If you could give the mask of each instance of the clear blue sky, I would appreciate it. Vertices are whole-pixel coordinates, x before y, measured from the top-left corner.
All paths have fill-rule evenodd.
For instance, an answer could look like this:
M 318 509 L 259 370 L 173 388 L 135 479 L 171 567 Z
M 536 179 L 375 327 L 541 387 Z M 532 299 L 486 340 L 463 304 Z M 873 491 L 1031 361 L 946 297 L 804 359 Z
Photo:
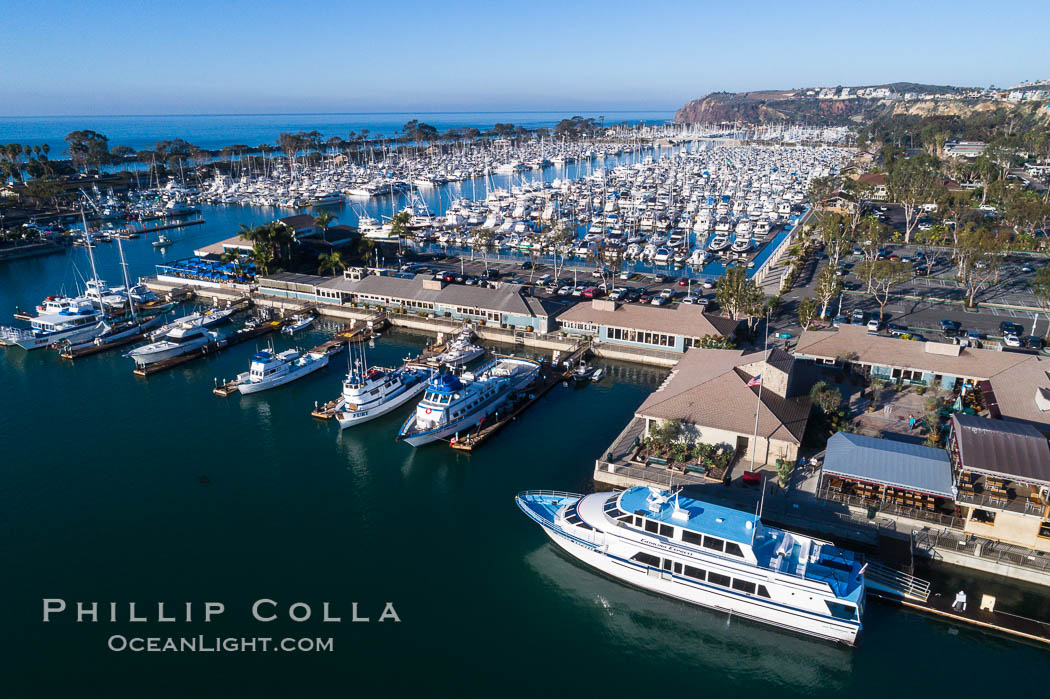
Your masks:
M 198 0 L 112 1 L 0 0 L 0 115 L 118 114 L 575 109 L 671 109 L 707 92 L 902 81 L 983 86 L 1050 77 L 1050 9 L 1045 1 L 1016 0 L 1006 3 L 913 0 L 864 3 L 851 0 L 722 3 L 682 0 L 481 2 L 396 0 L 389 2 L 314 0 Z

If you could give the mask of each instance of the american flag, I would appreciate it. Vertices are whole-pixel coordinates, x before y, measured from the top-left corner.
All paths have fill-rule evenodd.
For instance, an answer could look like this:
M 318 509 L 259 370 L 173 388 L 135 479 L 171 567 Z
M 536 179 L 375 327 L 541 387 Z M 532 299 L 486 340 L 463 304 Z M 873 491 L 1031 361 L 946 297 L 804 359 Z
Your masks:
M 746 385 L 748 387 L 761 386 L 761 375 L 757 375 L 749 381 Z

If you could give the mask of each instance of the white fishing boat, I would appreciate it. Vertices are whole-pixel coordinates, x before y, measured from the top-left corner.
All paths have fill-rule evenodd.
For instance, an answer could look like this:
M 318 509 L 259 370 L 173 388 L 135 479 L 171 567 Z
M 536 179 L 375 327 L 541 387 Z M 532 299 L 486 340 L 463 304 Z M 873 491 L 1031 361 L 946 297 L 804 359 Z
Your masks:
M 725 250 L 730 247 L 731 243 L 729 235 L 725 234 L 716 234 L 708 244 L 708 249 L 712 252 L 720 252 Z
M 467 373 L 460 377 L 450 374 L 437 375 L 429 381 L 423 399 L 402 425 L 398 437 L 415 447 L 452 436 L 462 430 L 468 430 L 482 423 L 508 401 L 514 393 L 528 386 L 539 373 L 540 364 L 533 360 L 508 357 L 500 357 L 485 365 L 474 373 Z
M 158 237 L 159 238 L 151 243 L 154 248 L 163 248 L 169 246 L 174 242 L 167 237 L 161 233 Z
M 237 375 L 237 390 L 242 394 L 249 394 L 259 392 L 289 383 L 312 373 L 326 366 L 329 360 L 329 354 L 322 352 L 303 352 L 297 349 L 289 349 L 277 354 L 272 349 L 257 352 L 252 358 L 248 372 Z
M 357 370 L 348 373 L 343 383 L 342 397 L 334 415 L 342 429 L 367 422 L 390 412 L 410 402 L 426 389 L 428 381 L 435 372 L 419 367 L 406 366 L 396 369 L 387 369 L 376 367 L 363 369 L 360 365 Z
M 586 495 L 548 491 L 525 491 L 516 496 L 517 505 L 570 555 L 610 576 L 641 588 L 691 603 L 852 646 L 861 630 L 865 601 L 865 564 L 857 554 L 817 539 L 765 525 L 756 513 L 739 511 L 691 497 L 642 486 L 619 492 L 603 492 Z

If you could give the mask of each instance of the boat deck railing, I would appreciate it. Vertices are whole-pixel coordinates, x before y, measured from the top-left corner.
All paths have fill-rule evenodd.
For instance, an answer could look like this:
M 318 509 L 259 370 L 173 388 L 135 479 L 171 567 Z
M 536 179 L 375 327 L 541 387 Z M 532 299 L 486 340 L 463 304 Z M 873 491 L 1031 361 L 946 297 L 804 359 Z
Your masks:
M 867 561 L 865 575 L 865 583 L 873 588 L 876 593 L 885 593 L 896 594 L 902 598 L 926 602 L 930 593 L 930 586 L 929 582 L 874 561 Z

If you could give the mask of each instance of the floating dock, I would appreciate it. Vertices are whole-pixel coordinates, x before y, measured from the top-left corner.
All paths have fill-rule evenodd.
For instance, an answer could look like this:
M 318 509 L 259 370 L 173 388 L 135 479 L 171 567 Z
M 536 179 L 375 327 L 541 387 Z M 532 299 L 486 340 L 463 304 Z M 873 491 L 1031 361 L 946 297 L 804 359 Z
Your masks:
M 930 614 L 951 622 L 974 626 L 990 631 L 1045 644 L 1050 644 L 1050 624 L 1037 620 L 995 610 L 995 597 L 983 596 L 980 600 L 968 599 L 964 609 L 953 606 L 955 600 L 953 596 L 932 595 L 924 602 L 908 599 L 902 600 L 901 604 L 906 608 Z
M 554 386 L 567 379 L 568 375 L 547 362 L 543 362 L 540 367 L 539 376 L 527 387 L 522 391 L 525 395 L 511 405 L 510 409 L 495 421 L 483 423 L 477 430 L 468 434 L 463 438 L 448 442 L 452 448 L 463 451 L 473 451 L 537 401 Z
M 133 373 L 138 376 L 147 376 L 170 369 L 200 357 L 215 354 L 227 348 L 250 340 L 276 331 L 285 325 L 287 321 L 267 321 L 261 323 L 253 328 L 243 328 L 187 354 L 140 367 L 135 368 Z

